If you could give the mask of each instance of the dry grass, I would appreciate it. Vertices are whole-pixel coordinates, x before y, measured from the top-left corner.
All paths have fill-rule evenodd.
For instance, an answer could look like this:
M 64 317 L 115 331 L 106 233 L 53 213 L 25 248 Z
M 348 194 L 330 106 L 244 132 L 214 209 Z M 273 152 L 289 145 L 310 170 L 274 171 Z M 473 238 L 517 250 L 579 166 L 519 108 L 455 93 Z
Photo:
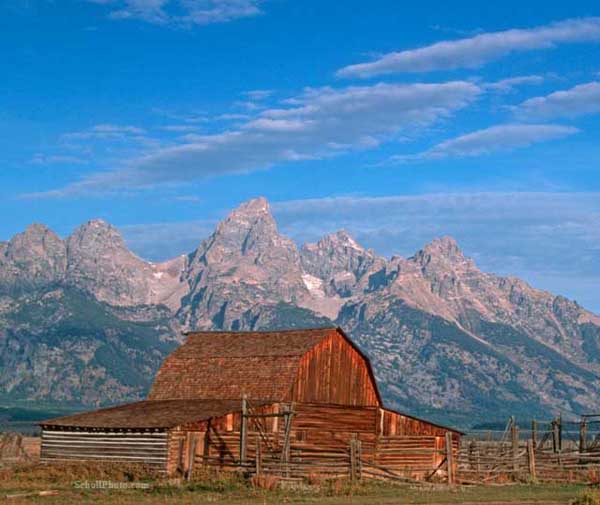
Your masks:
M 397 504 L 455 504 L 462 503 L 496 505 L 523 503 L 548 504 L 567 504 L 577 497 L 577 505 L 600 505 L 600 500 L 593 501 L 597 495 L 587 492 L 585 487 L 574 485 L 510 485 L 506 486 L 439 488 L 427 489 L 374 482 L 370 482 L 354 485 L 344 480 L 330 481 L 311 479 L 302 485 L 294 488 L 274 489 L 274 479 L 266 479 L 247 482 L 235 474 L 210 472 L 198 474 L 193 482 L 176 482 L 163 479 L 150 469 L 135 465 L 100 465 L 96 464 L 58 465 L 26 464 L 0 470 L 0 503 L 5 496 L 49 490 L 57 491 L 57 495 L 37 496 L 23 496 L 6 501 L 13 505 L 36 504 L 59 505 L 73 505 L 99 503 L 111 505 L 186 505 L 210 503 L 229 503 L 238 505 L 299 504 L 340 505 L 350 503 L 354 505 Z M 94 483 L 98 481 L 109 481 L 121 485 L 146 483 L 149 489 L 88 489 L 80 487 L 83 482 Z

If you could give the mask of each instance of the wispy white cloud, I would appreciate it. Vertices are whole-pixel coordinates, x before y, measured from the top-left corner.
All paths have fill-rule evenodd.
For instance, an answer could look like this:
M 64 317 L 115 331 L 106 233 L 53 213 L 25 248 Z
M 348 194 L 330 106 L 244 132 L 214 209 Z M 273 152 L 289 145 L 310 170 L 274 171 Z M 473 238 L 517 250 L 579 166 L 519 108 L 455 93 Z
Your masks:
M 579 132 L 577 128 L 567 126 L 548 124 L 503 124 L 483 129 L 453 138 L 440 143 L 428 150 L 412 155 L 400 155 L 391 157 L 386 163 L 400 163 L 412 161 L 421 161 L 439 159 L 451 157 L 471 157 L 489 154 L 493 152 L 525 147 L 537 143 L 564 138 Z
M 61 138 L 64 140 L 87 139 L 114 139 L 134 136 L 138 137 L 146 134 L 146 130 L 138 127 L 125 125 L 105 124 L 99 124 L 83 131 L 73 132 L 63 134 Z
M 564 117 L 569 118 L 585 115 L 600 113 L 600 82 L 591 82 L 584 84 L 578 85 L 568 90 L 554 92 L 546 96 L 542 96 L 529 99 L 514 108 L 515 114 L 519 117 L 527 119 L 548 119 Z
M 176 122 L 179 122 L 187 124 L 196 124 L 205 123 L 209 121 L 209 119 L 203 111 L 185 111 L 187 112 L 174 111 L 157 107 L 155 107 L 150 110 L 155 114 Z
M 198 130 L 198 126 L 192 125 L 167 125 L 160 128 L 163 130 L 171 132 L 191 132 L 196 131 Z
M 528 75 L 524 76 L 520 76 L 508 78 L 497 81 L 483 84 L 483 87 L 490 90 L 500 92 L 508 92 L 514 90 L 515 87 L 523 85 L 538 85 L 544 82 L 544 77 L 539 75 Z
M 463 68 L 476 68 L 490 61 L 498 59 L 514 52 L 553 48 L 562 43 L 591 42 L 600 41 L 600 17 L 589 17 L 578 19 L 571 19 L 529 29 L 514 29 L 496 32 L 483 33 L 475 36 L 456 40 L 446 40 L 425 47 L 386 54 L 371 62 L 350 65 L 339 70 L 336 74 L 341 77 L 351 77 L 366 78 L 385 74 L 415 72 L 425 72 Z
M 200 196 L 194 195 L 181 195 L 173 197 L 175 198 L 173 199 L 177 201 L 188 202 L 200 202 L 201 200 Z
M 248 114 L 228 113 L 224 113 L 226 114 L 221 114 L 213 118 L 216 120 L 220 121 L 241 120 L 247 119 L 250 117 Z
M 256 101 L 235 101 L 233 104 L 234 107 L 240 108 L 245 110 L 249 112 L 253 112 L 258 110 L 264 107 L 263 104 L 255 102 Z
M 462 81 L 435 84 L 381 84 L 359 87 L 308 89 L 285 107 L 267 109 L 261 112 L 257 118 L 248 120 L 237 128 L 210 135 L 186 135 L 184 143 L 172 147 L 160 148 L 146 155 L 128 160 L 119 170 L 98 173 L 50 195 L 57 196 L 85 191 L 105 191 L 111 188 L 139 188 L 161 183 L 180 183 L 217 175 L 246 172 L 269 168 L 272 164 L 337 155 L 353 150 L 373 148 L 383 142 L 393 140 L 401 134 L 410 134 L 448 117 L 477 98 L 481 90 L 475 84 Z
M 47 155 L 38 153 L 31 159 L 31 163 L 37 165 L 67 164 L 74 165 L 88 164 L 87 160 L 80 157 L 75 156 L 63 155 Z
M 263 100 L 269 97 L 273 94 L 273 90 L 252 90 L 244 93 L 244 95 L 248 97 L 250 100 L 254 101 L 258 101 Z
M 112 19 L 138 19 L 154 24 L 171 25 L 187 27 L 195 25 L 204 25 L 229 22 L 241 18 L 257 16 L 262 13 L 260 6 L 263 0 L 87 0 L 93 3 L 110 5 L 112 9 L 109 14 Z
M 196 220 L 184 222 L 139 224 L 126 225 L 120 227 L 127 244 L 134 252 L 151 261 L 161 261 L 192 252 L 214 229 L 215 221 L 209 220 Z

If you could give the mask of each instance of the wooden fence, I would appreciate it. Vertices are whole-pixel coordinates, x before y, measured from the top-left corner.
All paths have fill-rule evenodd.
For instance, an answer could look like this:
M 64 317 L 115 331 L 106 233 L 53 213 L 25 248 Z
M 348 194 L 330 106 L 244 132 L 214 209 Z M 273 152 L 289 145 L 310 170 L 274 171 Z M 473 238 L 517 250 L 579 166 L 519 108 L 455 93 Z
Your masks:
M 448 434 L 446 438 L 421 436 L 399 436 L 379 437 L 371 444 L 355 438 L 345 445 L 337 443 L 327 448 L 297 441 L 290 444 L 288 453 L 273 451 L 273 447 L 258 436 L 254 444 L 249 443 L 244 464 L 232 454 L 230 458 L 203 455 L 197 458 L 196 468 L 207 467 L 239 469 L 250 475 L 274 475 L 285 478 L 298 478 L 316 476 L 323 478 L 346 478 L 357 480 L 362 478 L 383 479 L 414 483 L 441 482 L 449 484 L 488 484 L 512 481 L 527 482 L 600 482 L 600 417 L 592 419 L 590 415 L 577 422 L 565 422 L 558 418 L 547 422 L 534 421 L 526 429 L 520 428 L 512 418 L 504 431 L 496 432 L 486 430 L 478 433 L 472 432 L 461 438 L 460 445 Z
M 600 416 L 583 416 L 580 421 L 564 421 L 559 418 L 544 422 L 534 421 L 525 429 L 518 426 L 514 419 L 510 419 L 505 430 L 501 433 L 488 431 L 472 433 L 462 438 L 457 460 L 457 481 L 465 483 L 486 483 L 516 481 L 596 482 L 600 481 Z
M 439 443 L 439 437 L 419 436 L 405 436 L 382 437 L 374 443 L 365 443 L 356 437 L 343 445 L 337 441 L 326 448 L 302 441 L 295 441 L 289 444 L 289 453 L 260 436 L 248 441 L 244 461 L 240 461 L 235 453 L 211 450 L 234 445 L 235 435 L 231 434 L 231 441 L 221 436 L 219 440 L 211 442 L 211 449 L 197 452 L 189 477 L 207 468 L 223 470 L 241 470 L 248 476 L 259 475 L 272 475 L 284 478 L 347 478 L 353 481 L 365 478 L 409 482 L 424 482 L 453 480 L 453 471 L 448 472 L 448 467 L 455 470 L 456 466 L 452 462 L 458 453 L 458 445 L 451 435 Z

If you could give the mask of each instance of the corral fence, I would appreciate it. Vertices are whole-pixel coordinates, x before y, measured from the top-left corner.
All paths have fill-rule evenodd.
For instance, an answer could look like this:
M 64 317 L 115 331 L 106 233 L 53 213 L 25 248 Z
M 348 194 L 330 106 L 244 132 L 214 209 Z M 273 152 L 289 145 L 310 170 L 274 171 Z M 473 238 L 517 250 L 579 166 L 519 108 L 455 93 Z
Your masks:
M 535 420 L 525 426 L 519 426 L 513 417 L 509 419 L 504 430 L 473 430 L 462 436 L 459 445 L 449 432 L 446 437 L 402 436 L 379 437 L 372 443 L 354 439 L 347 443 L 334 445 L 327 449 L 300 442 L 293 442 L 279 450 L 273 450 L 268 441 L 257 436 L 255 443 L 248 446 L 244 462 L 234 457 L 211 457 L 206 454 L 196 459 L 196 471 L 201 468 L 238 469 L 250 476 L 267 475 L 293 479 L 317 476 L 321 478 L 378 479 L 412 483 L 487 484 L 514 482 L 571 482 L 600 483 L 600 415 L 585 415 L 578 421 L 564 420 L 559 417 L 546 421 Z
M 473 430 L 462 437 L 457 459 L 457 481 L 465 483 L 488 483 L 514 481 L 529 481 L 582 482 L 595 483 L 600 481 L 600 415 L 583 415 L 579 421 L 564 420 L 560 417 L 544 421 L 534 420 L 526 425 L 519 425 L 513 417 L 509 419 L 505 429 L 501 431 L 485 430 Z

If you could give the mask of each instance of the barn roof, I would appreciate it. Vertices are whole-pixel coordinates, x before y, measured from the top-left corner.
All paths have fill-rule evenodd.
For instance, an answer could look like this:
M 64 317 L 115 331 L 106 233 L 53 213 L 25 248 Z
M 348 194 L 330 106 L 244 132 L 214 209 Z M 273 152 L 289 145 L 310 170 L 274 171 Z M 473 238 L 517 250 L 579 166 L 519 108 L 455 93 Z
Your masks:
M 257 332 L 190 332 L 186 342 L 168 357 L 159 371 L 149 396 L 150 400 L 203 398 L 208 399 L 240 399 L 245 395 L 251 399 L 286 401 L 296 377 L 301 357 L 323 340 L 339 332 L 365 359 L 370 371 L 370 363 L 339 327 Z
M 237 400 L 168 400 L 150 401 L 146 400 L 114 407 L 105 408 L 97 410 L 43 421 L 41 426 L 117 429 L 132 429 L 169 428 L 192 422 L 202 421 L 232 413 L 241 412 L 241 402 Z M 253 406 L 265 405 L 265 402 L 253 402 Z

